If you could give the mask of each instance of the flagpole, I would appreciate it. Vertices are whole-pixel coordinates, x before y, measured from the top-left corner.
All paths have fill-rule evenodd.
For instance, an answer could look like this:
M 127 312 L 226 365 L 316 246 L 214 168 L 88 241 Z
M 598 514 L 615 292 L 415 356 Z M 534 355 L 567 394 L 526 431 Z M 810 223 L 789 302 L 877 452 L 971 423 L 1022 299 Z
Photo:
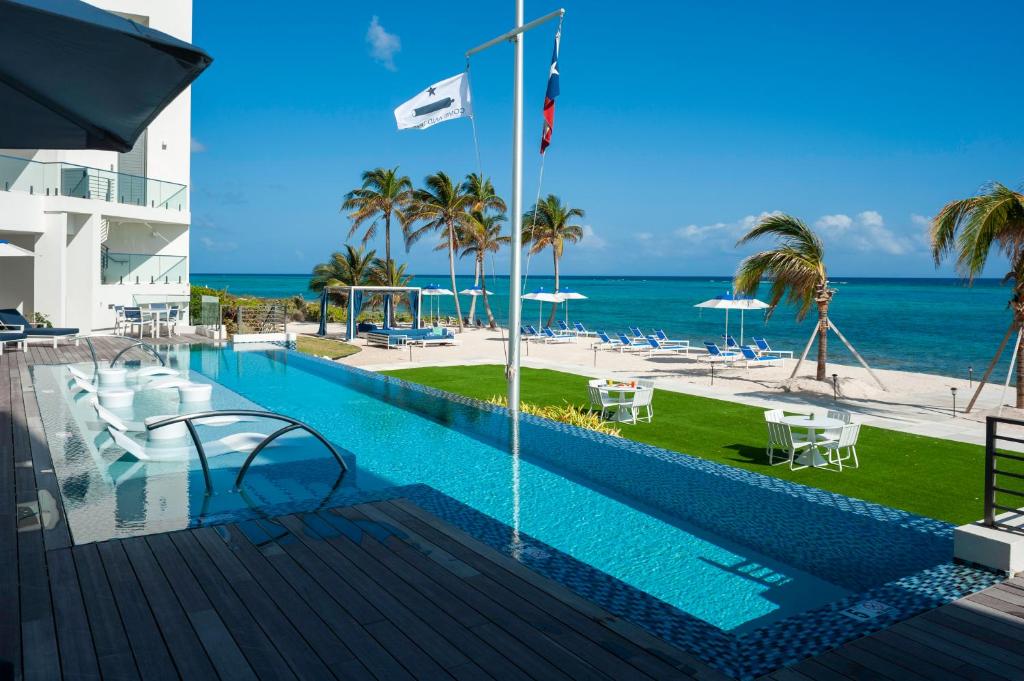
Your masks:
M 518 413 L 520 405 L 520 331 L 521 305 L 522 193 L 522 153 L 523 95 L 522 91 L 524 40 L 523 28 L 524 12 L 524 0 L 515 0 L 515 30 L 519 31 L 514 39 L 513 148 L 511 214 L 512 212 L 511 237 L 509 318 L 509 365 L 506 370 L 508 377 L 508 407 L 514 414 Z
M 509 313 L 509 348 L 506 375 L 508 382 L 508 409 L 516 414 L 520 409 L 520 342 L 521 303 L 522 193 L 523 57 L 523 40 L 525 32 L 553 19 L 563 17 L 565 10 L 561 9 L 524 24 L 524 0 L 515 0 L 515 28 L 466 52 L 467 58 L 499 43 L 511 40 L 514 44 L 513 140 L 512 193 L 510 206 L 512 215 L 511 234 Z

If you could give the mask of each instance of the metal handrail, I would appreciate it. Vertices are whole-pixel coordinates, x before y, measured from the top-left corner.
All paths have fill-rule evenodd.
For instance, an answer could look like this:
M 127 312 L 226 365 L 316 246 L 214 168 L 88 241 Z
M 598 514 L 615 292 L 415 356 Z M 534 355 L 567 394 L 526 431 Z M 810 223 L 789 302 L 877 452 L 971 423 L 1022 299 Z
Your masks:
M 1008 494 L 1019 497 L 1024 497 L 1024 488 L 1012 489 L 1005 486 L 1007 482 L 999 483 L 998 476 L 1004 476 L 1009 479 L 1024 479 L 1024 474 L 998 470 L 997 464 L 999 460 L 1024 462 L 1024 456 L 997 451 L 996 442 L 1000 441 L 1021 443 L 1021 438 L 1002 435 L 998 434 L 998 424 L 1004 424 L 1024 427 L 1024 420 L 991 416 L 986 418 L 984 501 L 984 517 L 983 522 L 985 526 L 1021 532 L 1024 528 L 996 521 L 996 511 L 1021 512 L 1020 509 L 999 504 L 997 500 L 997 494 Z
M 166 366 L 166 361 L 153 346 L 141 340 L 133 339 L 127 336 L 108 336 L 111 337 L 123 338 L 136 341 L 133 344 L 125 348 L 116 355 L 110 362 L 110 367 L 113 368 L 116 362 L 123 354 L 136 347 L 141 347 L 159 360 L 162 366 Z
M 299 429 L 304 430 L 319 440 L 328 450 L 339 464 L 342 476 L 348 469 L 343 459 L 334 447 L 315 429 L 295 419 L 277 413 L 254 410 L 215 410 L 175 416 L 146 425 L 147 430 L 152 430 L 169 425 L 184 422 L 196 447 L 203 471 L 207 494 L 212 494 L 213 488 L 207 457 L 193 421 L 218 416 L 243 416 L 263 418 L 285 422 L 289 425 L 272 432 L 252 450 L 243 463 L 236 478 L 234 489 L 239 489 L 246 473 L 255 457 L 272 442 L 283 434 Z

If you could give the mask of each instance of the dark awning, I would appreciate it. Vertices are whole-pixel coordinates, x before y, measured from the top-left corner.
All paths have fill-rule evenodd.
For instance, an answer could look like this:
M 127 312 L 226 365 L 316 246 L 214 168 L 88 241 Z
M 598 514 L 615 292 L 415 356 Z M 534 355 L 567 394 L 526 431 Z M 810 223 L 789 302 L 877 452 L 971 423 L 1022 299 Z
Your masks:
M 0 0 L 0 148 L 35 149 L 96 149 L 128 152 L 148 124 L 212 62 L 211 56 L 185 42 L 77 0 Z

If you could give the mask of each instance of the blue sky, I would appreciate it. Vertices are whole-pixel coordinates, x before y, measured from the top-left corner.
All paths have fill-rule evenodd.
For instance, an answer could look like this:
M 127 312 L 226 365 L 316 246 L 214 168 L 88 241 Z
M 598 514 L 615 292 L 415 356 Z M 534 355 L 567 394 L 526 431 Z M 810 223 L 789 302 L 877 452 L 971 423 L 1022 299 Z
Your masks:
M 542 188 L 587 211 L 584 242 L 567 249 L 562 271 L 569 274 L 721 275 L 731 273 L 744 252 L 733 247 L 737 236 L 763 213 L 784 210 L 819 226 L 827 242 L 831 273 L 840 276 L 949 276 L 950 268 L 935 270 L 927 250 L 926 221 L 948 200 L 970 195 L 989 179 L 1019 186 L 1024 145 L 1019 132 L 1024 93 L 1015 83 L 1020 46 L 992 27 L 1024 22 L 1024 4 L 993 1 L 980 8 L 946 0 L 919 2 L 632 3 L 567 0 L 561 57 L 561 95 Z M 193 40 L 216 58 L 193 88 L 192 271 L 304 273 L 343 244 L 349 227 L 338 206 L 366 168 L 397 165 L 416 182 L 438 169 L 460 177 L 476 168 L 469 120 L 450 121 L 425 131 L 397 131 L 391 110 L 426 86 L 464 69 L 463 51 L 510 28 L 513 2 L 357 3 L 312 0 L 291 6 L 255 0 L 242 13 L 229 2 L 196 2 Z M 511 47 L 501 45 L 473 58 L 472 74 L 483 170 L 507 199 L 511 166 Z M 553 23 L 526 36 L 525 197 L 530 203 L 536 194 L 541 107 L 554 31 Z M 407 255 L 399 245 L 396 255 L 418 273 L 446 272 L 447 260 L 422 241 Z M 555 4 L 527 2 L 527 19 L 557 8 Z M 550 273 L 550 256 L 535 258 L 531 272 Z M 994 261 L 987 274 L 1001 276 L 1002 263 Z M 506 252 L 497 261 L 499 273 L 507 268 Z

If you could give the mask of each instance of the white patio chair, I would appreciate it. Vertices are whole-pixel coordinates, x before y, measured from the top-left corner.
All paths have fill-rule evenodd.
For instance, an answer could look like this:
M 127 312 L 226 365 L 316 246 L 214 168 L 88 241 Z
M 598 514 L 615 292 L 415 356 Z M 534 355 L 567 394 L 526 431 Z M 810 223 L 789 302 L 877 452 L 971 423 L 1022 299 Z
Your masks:
M 852 458 L 853 464 L 847 467 L 854 468 L 859 468 L 859 461 L 857 457 L 856 444 L 859 436 L 860 424 L 856 423 L 848 423 L 839 430 L 839 434 L 835 440 L 821 444 L 828 452 L 829 463 L 837 465 L 840 473 L 843 468 L 843 462 Z
M 852 416 L 850 412 L 837 410 L 829 410 L 825 413 L 827 418 L 841 421 L 845 424 L 850 424 L 852 421 Z M 841 427 L 826 430 L 819 433 L 819 440 L 838 440 L 842 429 Z
M 605 420 L 605 411 L 617 409 L 621 403 L 617 397 L 614 397 L 606 391 L 602 391 L 598 386 L 587 386 L 591 412 L 597 412 L 602 420 Z
M 796 466 L 795 461 L 796 455 L 799 450 L 811 446 L 811 442 L 795 439 L 791 428 L 783 423 L 767 421 L 769 437 L 766 450 L 770 466 L 778 465 L 788 462 L 792 471 L 807 467 L 805 466 Z M 778 463 L 774 462 L 776 450 L 780 450 L 786 455 L 781 457 Z
M 653 410 L 652 406 L 653 396 L 653 388 L 647 387 L 641 387 L 636 390 L 631 401 L 632 421 L 634 424 L 640 421 L 652 422 L 653 418 Z M 640 414 L 641 410 L 643 410 L 643 415 Z

